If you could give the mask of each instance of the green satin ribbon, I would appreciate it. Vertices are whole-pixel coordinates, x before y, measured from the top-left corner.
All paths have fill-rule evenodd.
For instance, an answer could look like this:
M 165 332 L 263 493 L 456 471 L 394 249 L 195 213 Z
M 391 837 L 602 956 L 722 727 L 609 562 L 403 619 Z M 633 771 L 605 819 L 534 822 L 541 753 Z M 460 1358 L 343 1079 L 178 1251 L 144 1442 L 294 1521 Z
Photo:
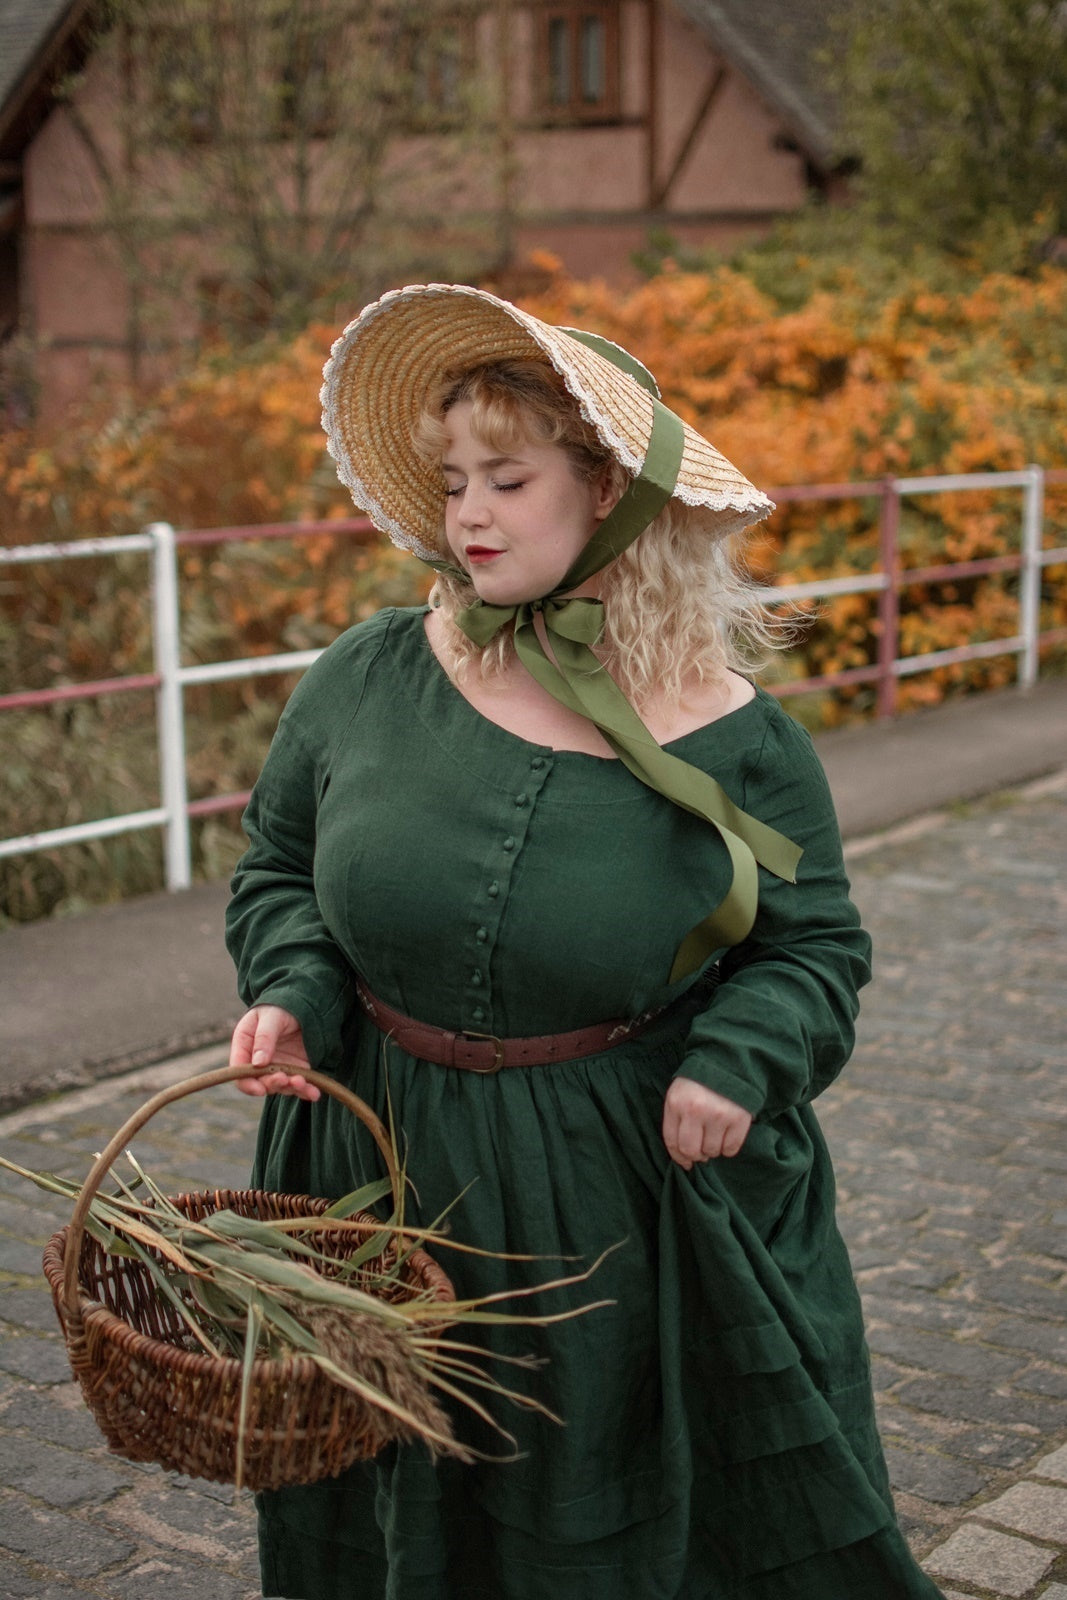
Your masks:
M 785 881 L 794 882 L 802 850 L 778 832 L 739 809 L 712 776 L 671 754 L 660 746 L 592 651 L 603 631 L 603 605 L 597 598 L 549 599 L 501 608 L 477 602 L 457 616 L 458 625 L 482 647 L 513 620 L 517 657 L 536 680 L 562 704 L 593 722 L 617 756 L 640 781 L 717 829 L 732 866 L 732 882 L 721 903 L 686 935 L 674 958 L 668 981 L 673 983 L 695 971 L 719 949 L 744 941 L 754 925 L 758 899 L 757 862 Z M 555 662 L 546 653 L 534 626 L 537 613 L 542 613 Z
M 794 882 L 802 850 L 784 836 L 738 808 L 713 777 L 662 749 L 592 650 L 604 633 L 603 603 L 597 598 L 565 597 L 627 549 L 672 497 L 685 444 L 682 421 L 653 395 L 653 426 L 644 465 L 557 587 L 546 597 L 511 606 L 492 606 L 479 599 L 456 616 L 457 625 L 481 648 L 512 622 L 516 652 L 528 672 L 561 704 L 591 721 L 633 775 L 672 802 L 713 825 L 728 852 L 732 870 L 731 886 L 718 906 L 686 935 L 674 958 L 668 981 L 674 983 L 694 972 L 719 949 L 742 942 L 754 926 L 758 900 L 757 862 L 785 882 Z M 621 366 L 624 353 L 598 339 L 594 347 Z M 534 624 L 541 613 L 553 656 L 547 654 Z M 436 569 L 470 582 L 469 575 L 445 563 L 429 562 Z M 591 345 L 596 337 L 568 329 L 568 333 Z

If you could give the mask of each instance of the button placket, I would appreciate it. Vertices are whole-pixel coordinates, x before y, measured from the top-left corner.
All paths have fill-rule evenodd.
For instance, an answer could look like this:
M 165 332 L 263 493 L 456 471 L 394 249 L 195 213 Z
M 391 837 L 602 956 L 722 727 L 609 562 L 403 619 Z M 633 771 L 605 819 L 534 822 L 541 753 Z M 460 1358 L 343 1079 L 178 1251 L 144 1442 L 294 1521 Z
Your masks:
M 488 878 L 476 891 L 467 946 L 465 1008 L 472 1029 L 492 1029 L 493 1004 L 491 977 L 492 957 L 509 890 L 512 871 L 521 853 L 541 789 L 551 771 L 551 756 L 535 754 L 528 758 L 512 791 L 501 795 L 501 833 L 487 860 Z

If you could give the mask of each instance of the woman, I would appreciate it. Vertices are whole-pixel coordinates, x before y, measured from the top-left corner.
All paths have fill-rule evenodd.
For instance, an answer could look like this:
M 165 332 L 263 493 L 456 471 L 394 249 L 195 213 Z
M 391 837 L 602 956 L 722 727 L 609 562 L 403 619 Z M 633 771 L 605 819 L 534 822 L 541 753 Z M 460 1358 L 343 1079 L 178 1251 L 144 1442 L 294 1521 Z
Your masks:
M 382 530 L 439 570 L 430 609 L 384 612 L 341 637 L 305 676 L 288 705 L 245 820 L 251 846 L 236 873 L 229 934 L 249 1012 L 235 1031 L 232 1060 L 276 1069 L 244 1081 L 246 1092 L 266 1094 L 255 1180 L 266 1187 L 336 1196 L 379 1174 L 375 1151 L 349 1117 L 300 1078 L 308 1064 L 340 1074 L 400 1125 L 423 1221 L 452 1204 L 455 1236 L 532 1262 L 453 1256 L 446 1265 L 465 1295 L 545 1280 L 560 1256 L 588 1262 L 617 1245 L 594 1279 L 601 1311 L 545 1329 L 493 1330 L 494 1352 L 545 1356 L 529 1387 L 565 1421 L 509 1414 L 520 1459 L 464 1467 L 403 1447 L 327 1483 L 260 1497 L 264 1593 L 325 1600 L 926 1600 L 937 1595 L 897 1530 L 875 1425 L 858 1298 L 833 1215 L 833 1174 L 810 1102 L 846 1062 L 870 949 L 851 904 L 826 782 L 805 733 L 743 674 L 774 633 L 739 574 L 727 539 L 772 509 L 736 469 L 660 403 L 653 378 L 626 352 L 595 336 L 551 327 L 480 290 L 432 285 L 395 292 L 364 311 L 335 344 L 323 389 L 324 423 L 341 478 Z M 461 1414 L 457 1430 L 485 1454 L 501 1452 Z

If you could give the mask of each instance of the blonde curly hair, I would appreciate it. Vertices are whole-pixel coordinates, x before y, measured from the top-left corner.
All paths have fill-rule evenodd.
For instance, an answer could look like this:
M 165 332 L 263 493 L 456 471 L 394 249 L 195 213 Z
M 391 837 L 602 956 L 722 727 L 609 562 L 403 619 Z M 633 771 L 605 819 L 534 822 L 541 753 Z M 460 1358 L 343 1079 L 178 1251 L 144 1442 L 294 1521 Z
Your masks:
M 752 673 L 764 665 L 772 651 L 789 646 L 792 626 L 766 608 L 739 559 L 743 535 L 720 539 L 708 534 L 703 512 L 673 498 L 641 535 L 599 574 L 599 594 L 604 604 L 605 628 L 596 655 L 637 709 L 655 696 L 676 705 L 693 685 L 721 682 L 729 671 Z M 444 417 L 460 400 L 472 403 L 471 431 L 495 451 L 511 453 L 525 441 L 557 445 L 565 451 L 578 481 L 592 482 L 606 472 L 612 488 L 621 496 L 631 478 L 583 416 L 556 370 L 547 362 L 508 360 L 447 374 L 429 398 L 412 435 L 416 450 L 426 463 L 439 464 L 449 439 Z M 482 649 L 458 628 L 454 617 L 477 597 L 469 581 L 441 574 L 429 599 L 446 623 L 444 642 L 448 668 L 459 682 L 475 668 L 486 680 L 504 671 L 515 655 L 511 631 L 506 629 Z M 449 558 L 443 517 L 439 528 L 427 531 L 436 549 Z

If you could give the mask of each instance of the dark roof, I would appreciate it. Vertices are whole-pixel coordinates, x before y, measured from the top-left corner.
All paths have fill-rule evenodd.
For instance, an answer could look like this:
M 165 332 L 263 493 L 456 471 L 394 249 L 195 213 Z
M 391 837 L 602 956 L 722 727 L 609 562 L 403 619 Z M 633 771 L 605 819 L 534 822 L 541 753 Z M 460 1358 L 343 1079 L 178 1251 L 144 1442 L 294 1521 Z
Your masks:
M 40 96 L 43 78 L 54 66 L 58 52 L 69 38 L 72 30 L 88 10 L 87 0 L 0 0 L 0 142 L 10 132 L 28 106 Z
M 782 120 L 799 145 L 819 165 L 828 169 L 835 164 L 836 103 L 819 56 L 833 46 L 833 19 L 843 8 L 831 0 L 675 0 L 678 10 L 698 27 L 706 39 L 751 83 Z

